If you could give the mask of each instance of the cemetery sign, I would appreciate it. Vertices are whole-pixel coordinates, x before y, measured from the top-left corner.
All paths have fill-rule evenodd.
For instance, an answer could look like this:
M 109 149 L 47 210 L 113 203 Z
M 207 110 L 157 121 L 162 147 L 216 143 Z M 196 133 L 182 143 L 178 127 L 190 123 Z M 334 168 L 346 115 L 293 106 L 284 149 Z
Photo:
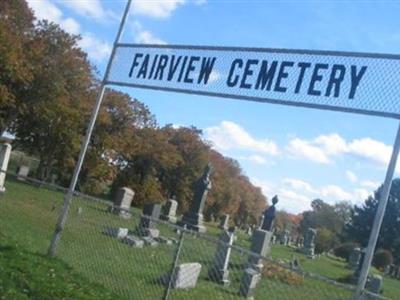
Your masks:
M 126 44 L 118 43 L 115 49 L 106 83 L 116 85 L 237 99 L 326 109 L 398 118 L 400 117 L 400 107 L 397 103 L 396 96 L 400 95 L 400 56 L 392 55 L 323 51 L 252 48 L 194 46 Z

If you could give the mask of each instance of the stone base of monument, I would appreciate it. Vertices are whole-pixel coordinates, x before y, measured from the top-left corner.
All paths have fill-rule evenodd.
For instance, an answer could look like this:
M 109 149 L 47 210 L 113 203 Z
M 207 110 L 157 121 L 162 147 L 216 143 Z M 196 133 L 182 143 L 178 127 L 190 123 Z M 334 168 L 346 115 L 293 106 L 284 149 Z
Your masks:
M 373 276 L 369 276 L 366 285 L 366 289 L 373 293 L 378 294 L 379 294 L 382 292 L 383 286 L 383 277 L 379 275 L 371 275 Z
M 161 236 L 159 236 L 154 239 L 161 244 L 172 245 L 173 245 L 173 241 L 171 239 Z
M 156 247 L 158 244 L 158 243 L 154 238 L 146 236 L 142 237 L 143 242 L 147 245 L 152 247 Z
M 103 234 L 116 238 L 120 239 L 124 239 L 128 234 L 129 231 L 128 228 L 106 228 L 103 230 Z
M 207 230 L 205 226 L 203 224 L 203 215 L 201 214 L 195 214 L 195 215 L 188 213 L 189 214 L 185 214 L 180 222 L 178 222 L 178 225 L 182 227 L 186 226 L 187 229 L 195 231 L 202 233 L 205 233 Z
M 129 219 L 133 216 L 132 215 L 129 211 L 129 208 L 122 208 L 116 207 L 112 205 L 111 204 L 108 208 L 108 211 L 115 214 L 119 215 L 121 218 L 125 219 Z
M 240 288 L 239 292 L 241 296 L 246 298 L 246 299 L 250 300 L 254 299 L 255 290 L 257 285 L 261 279 L 261 273 L 251 268 L 247 268 L 244 272 L 244 274 L 241 281 Z
M 144 244 L 144 241 L 140 239 L 139 238 L 132 235 L 129 235 L 123 239 L 122 242 L 132 247 L 139 248 L 143 248 Z
M 177 222 L 177 218 L 173 216 L 165 215 L 160 215 L 160 219 L 164 221 L 165 221 L 175 224 Z
M 223 269 L 219 269 L 212 268 L 209 272 L 209 279 L 213 281 L 223 285 L 226 286 L 230 284 L 229 275 L 229 270 Z
M 315 248 L 313 247 L 305 247 L 304 249 L 303 247 L 303 252 L 306 256 L 307 255 L 308 258 L 315 259 Z

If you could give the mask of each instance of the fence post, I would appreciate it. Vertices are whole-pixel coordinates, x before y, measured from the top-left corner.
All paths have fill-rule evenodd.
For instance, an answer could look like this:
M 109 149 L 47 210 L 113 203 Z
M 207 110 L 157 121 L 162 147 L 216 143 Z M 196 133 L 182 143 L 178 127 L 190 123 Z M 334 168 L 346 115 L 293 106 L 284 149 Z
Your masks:
M 106 83 L 116 51 L 117 44 L 119 43 L 126 21 L 130 8 L 132 0 L 128 0 L 122 17 L 112 50 L 103 79 L 100 85 L 100 91 L 97 97 L 88 126 L 86 130 L 86 134 L 83 142 L 82 142 L 79 155 L 72 177 L 68 191 L 64 198 L 63 206 L 58 219 L 54 233 L 51 240 L 48 252 L 48 256 L 54 257 L 56 254 L 57 248 L 63 232 L 75 191 L 79 176 L 92 134 L 94 127 L 106 90 Z
M 172 283 L 175 277 L 176 270 L 178 263 L 180 255 L 183 242 L 184 236 L 186 229 L 186 225 L 184 225 L 184 227 L 181 231 L 179 239 L 177 248 L 175 253 L 171 270 L 168 280 L 168 285 L 165 291 L 163 298 L 163 300 L 168 300 L 169 298 L 170 292 L 172 288 Z

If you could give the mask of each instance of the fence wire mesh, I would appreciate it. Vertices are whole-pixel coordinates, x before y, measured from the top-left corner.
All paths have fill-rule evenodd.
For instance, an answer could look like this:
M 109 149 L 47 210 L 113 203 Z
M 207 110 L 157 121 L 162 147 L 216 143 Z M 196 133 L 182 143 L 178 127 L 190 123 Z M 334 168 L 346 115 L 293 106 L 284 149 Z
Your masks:
M 317 274 L 309 273 L 306 269 L 317 269 L 319 257 L 312 262 L 294 248 L 277 245 L 272 246 L 272 257 L 266 258 L 250 252 L 251 236 L 239 229 L 229 232 L 207 224 L 207 233 L 194 232 L 162 220 L 143 215 L 141 210 L 134 208 L 127 210 L 116 207 L 111 202 L 81 194 L 74 197 L 67 221 L 57 253 L 57 257 L 67 263 L 72 269 L 92 282 L 102 286 L 121 299 L 252 299 L 346 299 L 352 296 L 352 286 L 341 284 Z M 0 198 L 0 230 L 3 235 L 17 242 L 31 251 L 46 254 L 63 201 L 64 188 L 59 187 L 27 178 L 17 181 L 16 177 L 8 176 L 6 193 Z M 293 264 L 294 255 L 298 257 L 299 263 Z M 379 299 L 376 294 L 374 299 Z

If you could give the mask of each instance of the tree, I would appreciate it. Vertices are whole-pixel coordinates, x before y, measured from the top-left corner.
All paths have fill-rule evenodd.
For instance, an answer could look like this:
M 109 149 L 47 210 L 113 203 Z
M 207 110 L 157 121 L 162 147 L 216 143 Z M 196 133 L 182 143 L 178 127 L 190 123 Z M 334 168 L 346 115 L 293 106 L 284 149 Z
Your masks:
M 329 204 L 320 199 L 314 199 L 311 204 L 312 210 L 303 213 L 303 219 L 300 224 L 300 230 L 304 235 L 309 228 L 314 228 L 318 230 L 316 241 L 316 250 L 319 252 L 327 251 L 337 246 L 340 242 L 340 238 L 345 224 L 349 221 L 351 212 L 351 207 L 349 203 L 345 202 L 341 202 L 334 205 Z
M 16 143 L 29 153 L 38 156 L 40 161 L 37 173 L 38 178 L 44 180 L 48 178 L 53 167 L 65 172 L 69 175 L 73 167 L 75 160 L 84 131 L 84 125 L 89 117 L 89 109 L 93 104 L 93 100 L 90 96 L 92 85 L 91 67 L 87 60 L 86 54 L 76 45 L 78 37 L 68 34 L 57 25 L 44 21 L 39 23 L 35 31 L 35 45 L 40 53 L 40 57 L 35 61 L 35 72 L 29 92 L 29 97 L 35 101 L 35 105 L 25 105 L 23 110 L 15 125 Z
M 33 22 L 34 18 L 32 13 L 24 0 L 2 0 L 0 3 L 0 137 L 6 131 L 19 116 L 21 111 L 26 103 L 30 100 L 27 96 L 27 89 L 28 91 L 34 74 L 32 63 L 35 53 L 35 49 L 32 45 L 34 41 L 34 27 Z
M 377 248 L 380 248 L 388 250 L 392 252 L 398 264 L 400 261 L 400 242 L 399 238 L 400 234 L 400 179 L 397 178 L 393 180 L 388 202 L 380 233 L 378 239 Z M 355 206 L 351 219 L 345 229 L 346 239 L 359 242 L 364 248 L 368 243 L 373 223 L 381 195 L 382 191 L 382 186 L 375 191 L 374 196 L 369 196 L 362 206 Z
M 120 170 L 125 164 L 124 157 L 126 152 L 131 152 L 130 146 L 135 138 L 135 134 L 138 129 L 147 128 L 156 128 L 156 122 L 155 118 L 144 104 L 137 100 L 132 98 L 127 94 L 110 89 L 107 89 L 95 126 L 83 167 L 81 173 L 79 182 L 84 192 L 95 194 L 100 194 L 104 193 L 109 185 L 114 181 Z M 93 92 L 95 98 L 98 91 L 96 88 Z

